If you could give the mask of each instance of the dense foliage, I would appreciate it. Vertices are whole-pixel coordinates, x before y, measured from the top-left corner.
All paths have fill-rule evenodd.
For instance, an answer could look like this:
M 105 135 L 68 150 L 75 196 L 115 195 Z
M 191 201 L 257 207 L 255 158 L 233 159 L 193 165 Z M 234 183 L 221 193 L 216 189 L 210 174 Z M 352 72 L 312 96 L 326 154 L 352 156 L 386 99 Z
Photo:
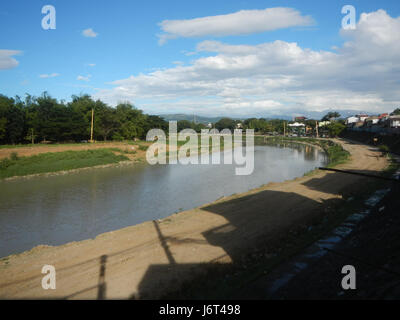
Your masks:
M 68 141 L 75 142 L 90 139 L 91 112 L 94 108 L 94 140 L 118 140 L 139 138 L 144 138 L 149 129 L 156 128 L 167 129 L 168 123 L 160 117 L 146 114 L 127 103 L 122 103 L 113 108 L 99 100 L 94 100 L 88 95 L 72 96 L 72 101 L 68 103 L 58 101 L 44 92 L 40 97 L 33 97 L 28 94 L 24 100 L 18 97 L 10 98 L 0 94 L 0 144 L 11 144 L 29 142 L 51 141 L 64 142 Z

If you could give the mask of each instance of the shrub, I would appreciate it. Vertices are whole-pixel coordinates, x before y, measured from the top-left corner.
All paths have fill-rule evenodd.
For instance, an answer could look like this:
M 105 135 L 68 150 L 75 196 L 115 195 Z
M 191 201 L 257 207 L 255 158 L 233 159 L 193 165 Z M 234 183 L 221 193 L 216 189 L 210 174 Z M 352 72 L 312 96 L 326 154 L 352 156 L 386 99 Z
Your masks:
M 386 145 L 380 145 L 379 148 L 380 151 L 385 154 L 389 153 L 390 150 L 388 146 Z
M 12 152 L 10 155 L 10 160 L 15 161 L 19 159 L 18 154 L 17 152 Z

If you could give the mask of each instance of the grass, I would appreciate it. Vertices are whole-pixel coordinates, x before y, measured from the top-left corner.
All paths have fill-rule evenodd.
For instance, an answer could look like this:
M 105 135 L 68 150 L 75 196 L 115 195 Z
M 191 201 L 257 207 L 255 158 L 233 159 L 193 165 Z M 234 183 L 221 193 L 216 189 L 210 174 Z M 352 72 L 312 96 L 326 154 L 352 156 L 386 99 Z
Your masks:
M 121 162 L 129 159 L 123 155 L 115 155 L 111 150 L 103 149 L 95 149 L 97 150 L 70 151 L 51 153 L 44 153 L 28 157 L 20 157 L 16 154 L 4 159 L 0 160 L 0 179 L 16 176 L 23 176 L 33 174 L 62 171 L 108 164 Z
M 336 143 L 331 140 L 326 140 L 311 138 L 289 137 L 272 137 L 267 139 L 268 141 L 275 142 L 284 142 L 282 141 L 292 142 L 307 143 L 319 146 L 325 151 L 329 159 L 329 163 L 327 167 L 331 168 L 343 163 L 347 162 L 350 158 L 350 154 L 348 151 L 344 150 L 342 146 Z

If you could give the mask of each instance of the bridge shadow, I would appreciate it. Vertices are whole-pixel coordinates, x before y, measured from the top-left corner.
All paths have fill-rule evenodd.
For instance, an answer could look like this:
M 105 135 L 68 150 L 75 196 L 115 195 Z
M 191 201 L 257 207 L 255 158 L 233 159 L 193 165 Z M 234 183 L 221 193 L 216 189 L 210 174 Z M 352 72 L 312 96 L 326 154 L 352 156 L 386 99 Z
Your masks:
M 375 178 L 361 177 L 355 180 L 353 175 L 347 175 L 343 173 L 333 172 L 323 176 L 309 179 L 302 184 L 305 188 L 295 192 L 266 190 L 251 193 L 247 195 L 215 203 L 201 208 L 203 211 L 224 217 L 227 222 L 206 230 L 202 234 L 205 240 L 182 238 L 163 235 L 163 224 L 153 220 L 154 229 L 168 262 L 164 264 L 153 264 L 148 267 L 131 299 L 190 298 L 206 299 L 217 296 L 222 299 L 226 296 L 218 296 L 218 292 L 207 292 L 208 282 L 224 279 L 228 273 L 237 268 L 251 268 L 253 254 L 260 254 L 273 257 L 280 254 L 287 245 L 287 239 L 297 234 L 306 232 L 309 227 L 319 223 L 326 214 L 324 208 L 341 205 L 345 200 L 338 197 L 333 197 L 327 200 L 315 200 L 307 196 L 307 190 L 315 190 L 330 194 L 342 195 L 348 190 L 365 184 L 365 182 Z M 84 265 L 99 264 L 99 273 L 97 285 L 75 292 L 63 298 L 77 298 L 86 292 L 95 291 L 97 299 L 107 299 L 106 267 L 110 258 L 122 259 L 127 253 L 138 249 L 138 245 L 130 248 L 89 260 L 57 270 L 57 272 L 76 269 L 78 273 Z M 204 263 L 182 263 L 174 256 L 172 248 L 176 245 L 186 245 L 190 247 L 191 243 L 222 248 L 224 254 Z M 241 296 L 240 292 L 230 293 L 237 298 L 243 299 L 250 298 Z M 379 175 L 379 172 L 367 171 L 373 175 Z M 2 287 L 17 284 L 16 283 L 3 284 Z M 195 292 L 199 288 L 204 288 L 203 292 Z
M 139 285 L 137 293 L 130 298 L 150 299 L 169 298 L 176 299 L 198 297 L 205 300 L 212 294 L 191 292 L 191 286 L 194 282 L 198 288 L 202 281 L 208 281 L 207 276 L 211 274 L 213 279 L 217 278 L 223 279 L 227 272 L 243 265 L 249 256 L 261 251 L 267 254 L 285 246 L 285 236 L 300 229 L 305 230 L 306 226 L 313 225 L 323 213 L 322 206 L 333 206 L 343 201 L 337 198 L 324 201 L 316 201 L 296 193 L 266 190 L 254 194 L 203 207 L 202 210 L 222 216 L 228 221 L 227 223 L 210 229 L 202 233 L 208 245 L 222 248 L 226 255 L 206 263 L 181 263 L 177 262 L 166 264 L 153 264 L 148 268 Z M 166 249 L 165 253 L 168 257 L 170 253 L 169 245 L 174 245 L 171 241 L 163 237 L 161 231 L 159 235 L 162 246 Z
M 286 245 L 286 239 L 293 234 L 303 233 L 326 216 L 326 207 L 334 208 L 340 206 L 345 201 L 344 196 L 364 186 L 367 182 L 376 179 L 371 177 L 359 177 L 343 173 L 330 172 L 323 176 L 308 180 L 302 184 L 308 189 L 336 195 L 330 199 L 316 201 L 304 195 L 292 192 L 266 190 L 238 198 L 213 204 L 202 208 L 205 211 L 222 216 L 229 222 L 208 230 L 202 233 L 208 245 L 221 247 L 227 255 L 216 260 L 205 263 L 182 263 L 176 262 L 168 264 L 154 264 L 149 266 L 138 287 L 138 292 L 131 296 L 132 299 L 193 299 L 228 298 L 224 295 L 219 295 L 215 292 L 207 291 L 207 282 L 217 280 L 222 284 L 227 274 L 237 269 L 252 263 L 250 257 L 261 252 L 265 255 L 279 253 Z M 168 256 L 171 252 L 169 246 L 174 245 L 158 228 L 160 240 Z M 252 298 L 247 296 L 241 296 L 239 292 L 230 292 L 230 297 L 242 299 Z M 380 172 L 361 170 L 359 172 L 378 176 Z

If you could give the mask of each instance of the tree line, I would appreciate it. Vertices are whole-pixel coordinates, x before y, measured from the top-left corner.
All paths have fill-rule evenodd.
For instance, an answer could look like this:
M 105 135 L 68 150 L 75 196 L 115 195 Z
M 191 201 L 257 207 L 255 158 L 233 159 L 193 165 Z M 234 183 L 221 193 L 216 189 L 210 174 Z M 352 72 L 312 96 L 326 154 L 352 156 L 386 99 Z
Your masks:
M 94 140 L 125 140 L 144 139 L 149 129 L 158 128 L 168 132 L 168 122 L 159 116 L 145 114 L 134 106 L 128 103 L 120 103 L 114 108 L 99 100 L 94 100 L 88 95 L 72 96 L 72 101 L 67 103 L 55 99 L 45 92 L 41 96 L 35 97 L 27 94 L 24 100 L 18 96 L 12 98 L 0 94 L 0 144 L 32 143 L 43 142 L 77 142 L 89 140 L 90 136 L 91 118 L 92 110 L 94 110 Z M 286 133 L 288 121 L 280 119 L 249 118 L 242 121 L 224 117 L 211 126 L 219 130 L 226 129 L 253 129 L 258 133 L 266 134 L 275 133 L 282 134 L 286 124 Z M 177 122 L 178 132 L 189 127 L 197 132 L 209 128 L 204 124 L 185 120 L 181 120 Z M 332 123 L 328 129 L 334 137 L 344 129 L 344 124 L 340 120 Z M 322 120 L 341 117 L 339 113 L 329 113 Z M 315 127 L 315 120 L 305 120 L 305 124 L 311 127 Z
M 168 123 L 159 116 L 146 114 L 129 103 L 122 103 L 113 108 L 99 100 L 94 100 L 88 95 L 72 96 L 72 102 L 66 103 L 53 98 L 45 92 L 39 98 L 27 94 L 24 100 L 19 97 L 11 98 L 0 94 L 0 144 L 6 144 L 27 143 L 47 141 L 52 142 L 79 142 L 90 138 L 91 117 L 92 109 L 94 110 L 94 140 L 124 140 L 143 139 L 146 135 L 147 131 L 153 128 L 168 129 Z

